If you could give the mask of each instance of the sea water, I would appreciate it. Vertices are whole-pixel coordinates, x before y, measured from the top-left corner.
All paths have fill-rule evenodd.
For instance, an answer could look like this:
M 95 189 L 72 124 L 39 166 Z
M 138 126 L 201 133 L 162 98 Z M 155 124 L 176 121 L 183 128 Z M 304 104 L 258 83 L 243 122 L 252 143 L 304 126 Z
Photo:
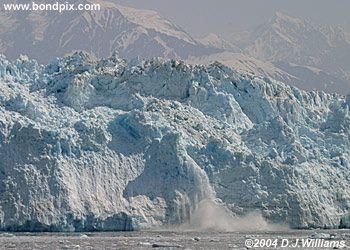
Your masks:
M 328 242 L 344 241 L 346 245 L 350 245 L 350 230 L 296 230 L 276 231 L 260 232 L 262 231 L 242 232 L 230 232 L 190 231 L 184 230 L 170 231 L 165 230 L 161 231 L 116 232 L 94 233 L 0 233 L 0 249 L 21 249 L 26 250 L 37 249 L 50 249 L 54 250 L 65 249 L 94 249 L 98 250 L 127 249 L 221 249 L 307 249 L 336 249 L 333 244 L 332 247 L 322 247 Z M 311 240 L 314 245 L 306 246 L 302 246 L 301 240 Z M 259 247 L 249 246 L 251 241 L 258 244 Z M 289 245 L 281 246 L 289 241 Z M 300 240 L 297 246 L 293 245 Z M 349 249 L 345 247 L 342 249 Z

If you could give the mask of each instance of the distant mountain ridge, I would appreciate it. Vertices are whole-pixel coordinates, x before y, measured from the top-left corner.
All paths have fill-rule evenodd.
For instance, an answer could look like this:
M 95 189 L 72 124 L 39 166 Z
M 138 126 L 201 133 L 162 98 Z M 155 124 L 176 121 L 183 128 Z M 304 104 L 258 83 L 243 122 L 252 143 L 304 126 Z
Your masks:
M 245 70 L 247 68 L 257 74 L 271 77 L 297 87 L 308 90 L 322 90 L 328 92 L 348 93 L 350 90 L 350 45 L 349 34 L 340 28 L 317 25 L 310 21 L 288 16 L 288 15 L 278 12 L 270 20 L 251 31 L 249 35 L 244 35 L 242 39 L 237 39 L 232 43 L 236 43 L 242 51 L 240 55 L 236 54 L 220 53 L 213 55 L 206 56 L 196 59 L 197 63 L 218 61 L 222 62 L 230 66 Z M 252 69 L 252 62 L 257 67 Z M 220 44 L 216 46 L 223 48 Z
M 246 52 L 260 59 L 266 59 L 270 61 L 288 61 L 292 63 L 307 64 L 317 66 L 323 61 L 325 56 L 329 56 L 338 49 L 350 48 L 350 44 L 344 31 L 337 27 L 328 27 L 316 25 L 310 21 L 290 17 L 281 13 L 277 12 L 268 22 L 260 26 L 253 32 L 245 43 L 244 48 Z
M 242 37 L 238 35 L 232 40 L 223 38 L 219 35 L 211 33 L 201 39 L 196 39 L 179 27 L 161 16 L 155 11 L 136 9 L 119 5 L 105 0 L 98 0 L 102 7 L 102 11 L 90 12 L 67 12 L 60 14 L 53 12 L 14 13 L 6 12 L 0 13 L 0 52 L 6 55 L 10 59 L 16 59 L 21 53 L 37 59 L 41 63 L 48 63 L 55 57 L 64 55 L 73 51 L 82 50 L 92 53 L 98 57 L 107 57 L 117 50 L 120 57 L 129 59 L 137 57 L 146 58 L 160 57 L 168 59 L 180 59 L 192 63 L 199 63 L 208 64 L 218 61 L 241 71 L 251 72 L 258 75 L 272 77 L 293 86 L 308 90 L 322 90 L 328 92 L 348 93 L 350 89 L 350 35 L 339 28 L 316 25 L 309 21 L 296 18 L 277 12 L 271 19 L 250 32 L 246 31 Z M 79 0 L 86 3 L 92 0 Z
M 223 49 L 227 51 L 234 52 L 242 52 L 242 51 L 239 47 L 228 41 L 224 39 L 216 34 L 212 33 L 209 34 L 200 40 L 201 43 L 207 46 L 217 48 Z
M 139 10 L 100 0 L 102 11 L 66 12 L 60 14 L 53 12 L 8 12 L 0 14 L 0 52 L 12 59 L 17 58 L 21 53 L 36 58 L 41 62 L 50 61 L 53 57 L 63 55 L 75 50 L 83 50 L 94 53 L 97 57 L 107 57 L 117 50 L 122 57 L 131 58 L 138 56 L 147 58 L 154 57 L 179 58 L 214 53 L 222 50 L 214 48 L 209 48 L 194 39 L 180 28 L 163 18 L 153 11 Z M 83 0 L 87 4 L 90 0 Z
M 296 74 L 298 78 L 303 78 L 304 74 L 300 71 L 305 71 L 311 74 L 310 67 L 318 69 L 321 73 L 313 77 L 319 81 L 318 85 L 316 82 L 310 84 L 318 87 L 329 92 L 336 90 L 340 92 L 350 89 L 350 46 L 349 35 L 345 31 L 338 27 L 329 27 L 317 25 L 309 21 L 291 17 L 278 12 L 270 20 L 253 31 L 247 41 L 243 42 L 243 48 L 244 52 L 252 56 L 261 60 L 266 60 L 289 73 Z M 323 79 L 323 75 L 329 76 Z M 302 69 L 297 72 L 297 68 Z

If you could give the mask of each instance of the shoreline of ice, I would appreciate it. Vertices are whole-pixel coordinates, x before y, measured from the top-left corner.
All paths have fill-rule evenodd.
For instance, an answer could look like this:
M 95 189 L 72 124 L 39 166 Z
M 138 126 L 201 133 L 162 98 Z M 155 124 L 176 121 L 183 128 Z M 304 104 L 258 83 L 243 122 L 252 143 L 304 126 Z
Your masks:
M 49 65 L 43 66 L 26 57 L 10 62 L 3 56 L 0 60 L 0 229 L 10 231 L 30 231 L 131 230 L 181 224 L 189 220 L 201 201 L 209 199 L 223 206 L 233 215 L 242 216 L 258 210 L 268 222 L 286 224 L 292 228 L 330 228 L 349 227 L 350 189 L 350 142 L 350 98 L 321 92 L 306 92 L 273 80 L 252 75 L 239 73 L 219 63 L 208 66 L 188 65 L 179 61 L 146 60 L 136 59 L 127 61 L 114 56 L 108 59 L 94 60 L 82 52 L 63 58 L 58 58 Z

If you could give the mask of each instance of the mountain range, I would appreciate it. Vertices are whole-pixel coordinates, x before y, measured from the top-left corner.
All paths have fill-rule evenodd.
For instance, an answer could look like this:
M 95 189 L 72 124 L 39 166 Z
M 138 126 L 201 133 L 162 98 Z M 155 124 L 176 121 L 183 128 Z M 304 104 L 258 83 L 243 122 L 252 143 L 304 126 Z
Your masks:
M 103 7 L 102 12 L 36 13 L 0 13 L 0 49 L 7 57 L 0 55 L 0 230 L 13 231 L 105 231 L 145 229 L 183 225 L 189 223 L 204 202 L 213 203 L 233 219 L 257 213 L 269 224 L 276 224 L 293 228 L 350 228 L 350 95 L 343 95 L 348 88 L 346 59 L 348 45 L 347 34 L 340 29 L 320 27 L 308 22 L 278 13 L 243 39 L 232 41 L 213 34 L 199 41 L 153 11 L 138 10 L 99 0 Z M 306 89 L 314 88 L 342 92 L 330 94 L 320 91 L 305 91 L 290 85 L 299 85 Z M 93 52 L 95 56 L 81 51 L 72 53 L 72 49 Z M 210 213 L 207 217 L 212 221 L 217 217 Z M 157 56 L 166 58 L 142 59 Z M 311 48 L 314 43 L 321 48 Z
M 242 71 L 269 77 L 306 90 L 322 90 L 328 92 L 348 93 L 350 88 L 350 49 L 349 34 L 337 27 L 328 27 L 317 25 L 310 21 L 291 17 L 278 12 L 266 22 L 251 31 L 244 31 L 244 36 L 232 34 L 236 39 L 224 39 L 218 35 L 212 33 L 201 39 L 196 39 L 188 33 L 154 11 L 136 9 L 119 5 L 108 1 L 100 0 L 102 11 L 67 12 L 59 14 L 52 12 L 4 12 L 0 13 L 0 52 L 6 55 L 10 59 L 15 59 L 21 54 L 26 54 L 42 63 L 47 63 L 57 56 L 62 56 L 76 50 L 84 50 L 94 54 L 98 57 L 108 57 L 116 50 L 122 58 L 130 59 L 138 56 L 144 58 L 161 57 L 171 59 L 181 59 L 191 63 L 209 64 L 218 61 Z M 91 0 L 80 0 L 87 3 Z
M 192 59 L 198 63 L 206 63 L 215 61 L 219 61 L 244 71 L 248 70 L 256 74 L 269 76 L 289 84 L 303 89 L 312 90 L 322 90 L 328 92 L 348 93 L 350 89 L 350 58 L 350 35 L 338 27 L 328 27 L 317 25 L 310 21 L 291 17 L 278 11 L 274 16 L 270 18 L 267 22 L 250 31 L 244 31 L 244 36 L 237 34 L 230 44 L 235 44 L 240 50 L 231 50 L 226 47 L 225 52 Z M 227 44 L 227 40 L 216 37 L 215 44 L 220 48 Z M 211 35 L 212 41 L 215 36 Z M 204 41 L 208 40 L 207 36 Z M 256 66 L 251 67 L 252 64 Z
M 309 81 L 309 88 L 320 88 L 328 91 L 337 90 L 340 92 L 349 91 L 350 83 L 350 43 L 349 34 L 340 28 L 336 27 L 328 27 L 317 25 L 310 21 L 290 17 L 281 13 L 277 13 L 268 22 L 260 26 L 254 30 L 246 41 L 242 41 L 241 45 L 245 53 L 261 60 L 265 60 L 271 62 L 277 67 L 305 81 L 302 85 L 306 85 Z
M 174 24 L 163 18 L 153 11 L 133 9 L 103 0 L 97 2 L 101 5 L 101 11 L 81 11 L 57 13 L 53 12 L 0 12 L 0 52 L 5 54 L 9 59 L 14 59 L 23 54 L 36 58 L 40 62 L 48 62 L 56 56 L 61 56 L 76 50 L 84 50 L 94 54 L 98 57 L 109 57 L 114 51 L 118 51 L 119 55 L 125 58 L 141 57 L 148 58 L 154 57 L 177 58 L 186 58 L 190 55 L 194 56 L 214 53 L 222 50 L 215 48 L 208 48 L 194 39 L 190 35 Z M 83 0 L 84 3 L 97 1 Z

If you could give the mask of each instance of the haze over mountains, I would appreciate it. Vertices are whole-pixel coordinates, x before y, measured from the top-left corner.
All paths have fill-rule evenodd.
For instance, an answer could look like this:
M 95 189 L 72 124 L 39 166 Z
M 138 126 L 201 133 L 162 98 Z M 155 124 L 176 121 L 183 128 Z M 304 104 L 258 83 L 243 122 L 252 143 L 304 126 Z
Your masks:
M 25 54 L 36 59 L 40 62 L 47 62 L 56 56 L 60 56 L 75 50 L 84 50 L 92 53 L 99 57 L 107 57 L 115 51 L 118 51 L 121 57 L 132 58 L 137 56 L 149 58 L 151 57 L 186 58 L 189 54 L 194 56 L 213 53 L 220 50 L 205 47 L 180 28 L 161 17 L 155 11 L 139 10 L 122 6 L 104 1 L 99 1 L 103 11 L 67 12 L 60 14 L 53 12 L 0 12 L 0 51 L 13 60 L 21 54 Z
M 350 66 L 350 49 L 349 34 L 345 32 L 339 27 L 328 27 L 317 25 L 309 21 L 291 17 L 278 12 L 269 20 L 244 36 L 237 35 L 235 41 L 242 52 L 238 53 L 227 53 L 228 49 L 223 53 L 203 57 L 197 62 L 208 62 L 217 60 L 234 67 L 242 65 L 241 69 L 251 71 L 257 74 L 262 74 L 272 77 L 303 89 L 311 90 L 314 89 L 340 93 L 349 92 L 350 86 L 349 78 Z M 226 40 L 221 40 L 221 42 L 215 41 L 215 44 L 225 44 Z M 243 60 L 242 53 L 246 56 Z
M 237 35 L 232 41 L 225 40 L 216 34 L 209 34 L 205 38 L 198 40 L 176 25 L 161 16 L 154 11 L 135 9 L 100 0 L 103 10 L 94 12 L 68 12 L 61 14 L 40 12 L 26 13 L 0 12 L 0 52 L 5 54 L 9 59 L 15 59 L 21 54 L 26 54 L 42 63 L 47 63 L 57 56 L 62 56 L 74 50 L 84 50 L 92 53 L 99 57 L 107 57 L 115 51 L 122 57 L 130 59 L 138 56 L 146 58 L 158 57 L 182 59 L 192 63 L 210 63 L 219 61 L 238 70 L 252 72 L 259 75 L 271 77 L 306 90 L 316 89 L 331 92 L 348 93 L 350 88 L 350 49 L 349 34 L 337 27 L 324 27 L 305 20 L 291 17 L 281 13 L 277 13 L 269 20 L 241 38 Z
M 333 89 L 342 90 L 349 90 L 350 62 L 350 48 L 349 35 L 338 27 L 327 27 L 319 26 L 308 21 L 290 17 L 280 13 L 276 13 L 274 17 L 266 23 L 258 27 L 243 44 L 244 52 L 249 54 L 256 58 L 272 62 L 278 67 L 295 76 L 304 81 L 301 85 L 302 86 L 309 82 L 310 86 L 307 88 L 317 88 L 320 84 L 322 89 L 329 91 Z
M 349 44 L 347 34 L 340 29 L 323 27 L 278 13 L 262 26 L 233 40 L 210 34 L 200 41 L 152 11 L 137 10 L 102 1 L 102 12 L 68 12 L 61 15 L 53 13 L 2 13 L 0 17 L 0 50 L 11 59 L 16 58 L 20 53 L 29 54 L 10 61 L 0 54 L 0 231 L 114 231 L 166 227 L 190 222 L 204 201 L 215 203 L 232 217 L 243 217 L 257 211 L 269 223 L 276 223 L 299 229 L 324 228 L 350 228 L 350 94 L 344 97 L 344 91 L 348 90 L 348 77 L 347 56 Z M 342 94 L 330 94 L 319 91 L 302 91 L 283 82 L 309 89 L 315 87 L 329 91 L 338 91 Z M 183 60 L 141 59 L 134 56 L 176 58 Z M 189 64 L 183 61 L 208 64 L 217 60 L 232 67 L 216 62 L 208 66 Z M 104 58 L 98 59 L 82 51 L 71 54 L 71 50 L 84 50 Z M 51 63 L 40 64 L 34 58 L 44 62 L 50 59 Z M 54 58 L 67 52 L 72 55 Z M 218 218 L 210 213 L 210 220 Z M 256 74 L 244 73 L 239 71 L 250 71 Z

